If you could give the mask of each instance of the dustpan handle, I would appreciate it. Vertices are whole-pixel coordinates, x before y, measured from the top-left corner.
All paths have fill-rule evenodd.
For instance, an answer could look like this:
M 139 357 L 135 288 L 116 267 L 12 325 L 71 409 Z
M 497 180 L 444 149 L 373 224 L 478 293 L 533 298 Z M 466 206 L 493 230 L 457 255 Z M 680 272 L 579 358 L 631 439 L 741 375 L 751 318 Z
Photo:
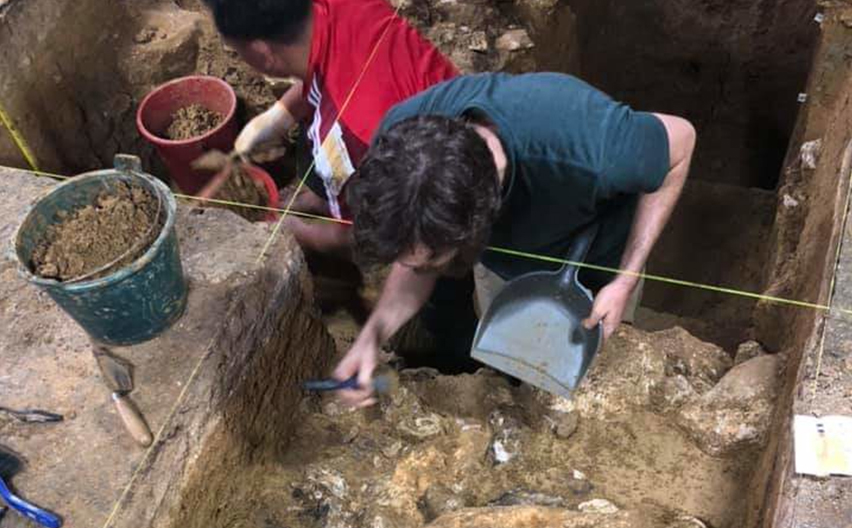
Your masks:
M 564 289 L 571 287 L 575 282 L 579 267 L 570 263 L 581 263 L 585 261 L 588 251 L 598 232 L 598 224 L 593 222 L 582 229 L 572 242 L 566 258 L 570 262 L 565 264 L 560 273 L 560 287 Z

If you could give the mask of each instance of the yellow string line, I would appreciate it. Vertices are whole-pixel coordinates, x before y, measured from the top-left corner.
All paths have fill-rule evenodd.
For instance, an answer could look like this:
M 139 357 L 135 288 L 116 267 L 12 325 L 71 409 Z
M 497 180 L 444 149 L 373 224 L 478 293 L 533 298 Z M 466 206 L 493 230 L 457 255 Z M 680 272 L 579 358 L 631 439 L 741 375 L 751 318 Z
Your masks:
M 173 193 L 174 197 L 185 200 L 200 201 L 221 205 L 226 205 L 272 212 L 285 213 L 286 209 L 279 208 L 211 198 L 201 198 L 197 196 L 178 193 Z M 325 221 L 347 225 L 351 225 L 353 221 L 296 211 L 291 211 L 287 214 L 306 218 Z M 32 173 L 36 175 L 62 180 L 70 179 L 71 177 L 43 171 L 22 169 L 0 166 L 0 168 L 15 170 L 20 170 Z
M 398 17 L 402 2 L 400 2 L 372 50 L 365 63 L 358 77 L 349 91 L 334 120 L 333 123 L 337 123 L 349 104 L 356 90 L 360 84 L 380 47 L 390 29 L 392 24 Z M 288 204 L 285 210 L 279 219 L 257 258 L 256 263 L 260 262 L 277 236 L 286 217 L 289 213 L 295 200 L 316 163 L 316 159 L 314 156 L 312 161 L 299 183 Z
M 602 266 L 493 246 L 488 246 L 487 250 L 508 255 L 558 264 L 570 264 L 582 268 L 592 269 L 616 274 L 620 273 L 663 283 L 750 298 L 763 301 L 814 309 L 827 312 L 831 310 L 830 303 L 826 305 L 750 292 L 731 288 L 722 287 L 645 273 L 640 273 Z M 167 426 L 172 420 L 189 388 L 197 376 L 208 354 L 213 341 L 212 339 L 194 368 L 163 424 L 157 432 L 154 441 L 146 452 L 114 506 L 103 527 L 108 528 L 114 519 L 140 473 L 145 469 L 145 464 L 158 445 Z M 266 210 L 349 225 L 351 221 L 276 208 L 215 199 L 206 199 L 211 203 Z M 815 397 L 826 330 L 822 330 L 821 341 L 817 369 L 812 388 L 811 406 Z M 841 232 L 845 232 L 846 219 L 852 197 L 852 171 L 850 171 L 849 182 Z M 70 177 L 37 170 L 24 170 L 34 174 L 64 180 Z M 202 200 L 196 196 L 175 193 L 176 197 L 188 200 Z M 837 309 L 844 314 L 852 314 L 852 309 Z M 830 287 L 833 293 L 835 277 L 832 276 Z M 838 262 L 841 246 L 838 242 L 837 255 Z M 8 169 L 21 170 L 10 167 L 3 167 Z
M 9 132 L 12 139 L 15 144 L 33 171 L 38 171 L 38 166 L 35 158 L 28 146 L 25 140 L 16 127 L 2 105 L 0 105 L 0 121 Z
M 166 429 L 172 421 L 188 391 L 198 374 L 204 362 L 209 356 L 216 337 L 215 335 L 203 350 L 200 359 L 195 365 L 190 375 L 184 384 L 182 389 L 166 417 L 161 426 L 157 431 L 152 443 L 146 451 L 134 470 L 128 483 L 115 503 L 102 528 L 107 528 L 111 525 L 132 488 L 141 473 L 147 469 L 146 464 L 148 460 L 158 446 L 164 434 Z
M 561 264 L 569 264 L 577 267 L 642 278 L 658 282 L 744 297 L 775 303 L 815 309 L 823 311 L 830 311 L 831 306 L 786 298 L 766 295 L 742 290 L 671 278 L 652 274 L 636 272 L 581 262 L 577 262 L 559 258 L 529 253 L 504 248 L 489 246 L 487 250 L 514 256 Z M 846 309 L 838 309 L 841 313 L 852 314 L 852 310 Z
M 662 283 L 749 298 L 762 301 L 813 309 L 826 312 L 831 311 L 831 306 L 827 304 L 821 304 L 793 299 L 762 294 L 739 289 L 719 286 L 674 278 L 642 272 L 636 272 L 581 262 L 572 261 L 565 259 L 494 246 L 487 246 L 486 250 L 507 255 L 562 265 L 569 264 L 577 267 L 617 274 L 622 274 Z M 264 210 L 346 225 L 351 225 L 352 221 L 325 216 L 277 208 L 216 199 L 205 199 L 211 203 Z M 59 179 L 66 179 L 69 177 L 40 171 L 26 171 Z M 203 200 L 195 196 L 175 193 L 176 197 L 188 200 Z M 836 308 L 838 312 L 852 315 L 852 309 Z M 846 213 L 850 206 L 849 202 L 852 194 L 847 197 Z M 850 173 L 850 188 L 852 188 L 852 173 Z

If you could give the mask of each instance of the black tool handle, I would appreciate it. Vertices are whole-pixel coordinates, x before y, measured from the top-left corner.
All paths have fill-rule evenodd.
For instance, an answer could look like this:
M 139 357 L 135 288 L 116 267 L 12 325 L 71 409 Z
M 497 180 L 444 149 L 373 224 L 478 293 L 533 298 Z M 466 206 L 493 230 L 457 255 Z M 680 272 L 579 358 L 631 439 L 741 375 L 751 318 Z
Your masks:
M 598 232 L 598 223 L 592 222 L 581 230 L 572 242 L 567 255 L 567 262 L 560 272 L 560 288 L 565 289 L 572 287 L 576 280 L 576 276 L 579 271 L 579 267 L 575 263 L 583 263 L 592 244 Z
M 331 378 L 316 380 L 309 380 L 303 383 L 303 387 L 306 391 L 315 392 L 325 392 L 341 390 L 349 390 L 361 388 L 356 375 L 346 380 L 342 381 Z M 393 383 L 388 375 L 381 374 L 374 377 L 371 384 L 374 391 L 379 394 L 386 394 L 392 390 Z

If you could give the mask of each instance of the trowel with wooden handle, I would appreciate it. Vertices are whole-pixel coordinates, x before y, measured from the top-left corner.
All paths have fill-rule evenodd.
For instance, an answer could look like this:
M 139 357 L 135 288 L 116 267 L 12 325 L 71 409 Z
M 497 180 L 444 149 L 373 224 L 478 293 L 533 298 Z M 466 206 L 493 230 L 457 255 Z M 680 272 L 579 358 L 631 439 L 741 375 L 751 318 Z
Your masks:
M 209 150 L 193 161 L 191 165 L 194 169 L 208 171 L 216 173 L 195 196 L 203 200 L 213 198 L 231 174 L 234 164 L 259 164 L 272 162 L 284 156 L 287 149 L 276 140 L 259 145 L 249 155 L 242 155 L 234 150 L 227 154 L 215 149 Z
M 112 392 L 111 397 L 126 429 L 137 443 L 143 446 L 149 446 L 153 440 L 152 434 L 142 415 L 129 397 L 129 393 L 133 390 L 132 365 L 126 361 L 113 355 L 107 346 L 93 342 L 93 354 L 98 364 L 103 380 Z

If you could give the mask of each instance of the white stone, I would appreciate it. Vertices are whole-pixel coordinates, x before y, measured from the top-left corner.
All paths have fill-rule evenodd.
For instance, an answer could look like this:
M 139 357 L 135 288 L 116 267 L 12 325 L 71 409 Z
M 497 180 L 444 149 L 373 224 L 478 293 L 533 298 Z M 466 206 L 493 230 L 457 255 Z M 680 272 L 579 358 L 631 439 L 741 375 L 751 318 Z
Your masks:
M 613 514 L 619 511 L 618 507 L 606 499 L 593 499 L 589 501 L 581 503 L 578 508 L 581 512 L 588 513 Z
M 522 29 L 512 29 L 507 31 L 497 39 L 496 44 L 495 43 L 497 49 L 503 51 L 515 51 L 532 48 L 534 44 L 526 30 Z
M 815 170 L 821 151 L 822 142 L 821 139 L 817 139 L 803 143 L 800 149 L 800 157 L 803 169 Z

